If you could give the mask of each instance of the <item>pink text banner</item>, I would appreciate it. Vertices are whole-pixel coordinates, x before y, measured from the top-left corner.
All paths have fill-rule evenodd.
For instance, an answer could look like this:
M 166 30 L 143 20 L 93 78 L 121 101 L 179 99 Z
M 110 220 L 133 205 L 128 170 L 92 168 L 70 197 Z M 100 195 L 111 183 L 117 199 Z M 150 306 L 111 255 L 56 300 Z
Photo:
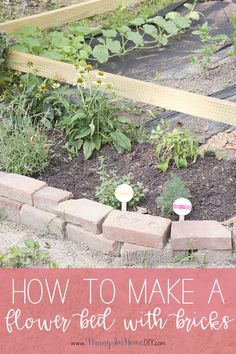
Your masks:
M 43 269 L 5 269 L 0 271 L 0 354 L 7 354 L 81 354 L 131 353 L 204 354 L 236 354 L 236 270 L 232 269 Z

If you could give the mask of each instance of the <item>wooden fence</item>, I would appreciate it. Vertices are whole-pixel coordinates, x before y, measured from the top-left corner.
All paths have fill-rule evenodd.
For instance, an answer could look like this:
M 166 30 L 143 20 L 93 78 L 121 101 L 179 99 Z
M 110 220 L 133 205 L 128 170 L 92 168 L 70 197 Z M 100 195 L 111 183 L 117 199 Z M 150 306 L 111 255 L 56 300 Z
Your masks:
M 227 124 L 236 125 L 236 103 L 192 93 L 182 90 L 159 85 L 112 74 L 106 72 L 104 81 L 112 83 L 116 93 L 121 97 L 153 105 L 191 115 L 222 122 Z M 4 29 L 8 31 L 16 30 L 23 26 L 28 26 L 33 25 L 42 28 L 46 28 L 54 26 L 59 26 L 68 23 L 100 13 L 115 10 L 121 5 L 123 0 L 90 0 L 78 4 L 21 19 L 0 24 L 0 29 Z M 70 84 L 74 83 L 76 76 L 76 69 L 74 65 L 41 57 L 20 52 L 14 51 L 9 56 L 7 64 L 9 68 L 24 72 L 31 72 L 43 77 Z M 145 0 L 126 0 L 127 4 L 133 4 L 141 2 Z M 96 72 L 91 72 L 91 76 L 96 75 Z

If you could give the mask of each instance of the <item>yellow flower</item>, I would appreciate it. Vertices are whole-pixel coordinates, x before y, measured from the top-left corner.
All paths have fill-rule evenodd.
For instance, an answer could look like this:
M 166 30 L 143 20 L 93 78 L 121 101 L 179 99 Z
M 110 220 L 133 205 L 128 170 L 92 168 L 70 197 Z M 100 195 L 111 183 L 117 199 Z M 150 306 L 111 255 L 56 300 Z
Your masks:
M 104 77 L 105 75 L 103 71 L 98 71 L 98 76 Z
M 76 78 L 76 81 L 77 85 L 83 85 L 85 80 L 81 77 L 77 77 L 79 78 Z
M 38 91 L 41 93 L 45 93 L 47 91 L 47 87 L 45 83 L 42 84 L 38 86 Z
M 75 67 L 78 68 L 81 66 L 79 61 L 75 63 Z
M 103 83 L 102 79 L 99 79 L 99 77 L 96 81 L 97 84 L 102 85 Z
M 108 89 L 112 89 L 113 88 L 113 84 L 109 82 L 106 84 L 106 88 Z
M 93 69 L 92 65 L 89 64 L 85 66 L 85 70 L 88 70 L 89 71 Z
M 79 74 L 85 74 L 86 72 L 83 68 L 79 70 Z

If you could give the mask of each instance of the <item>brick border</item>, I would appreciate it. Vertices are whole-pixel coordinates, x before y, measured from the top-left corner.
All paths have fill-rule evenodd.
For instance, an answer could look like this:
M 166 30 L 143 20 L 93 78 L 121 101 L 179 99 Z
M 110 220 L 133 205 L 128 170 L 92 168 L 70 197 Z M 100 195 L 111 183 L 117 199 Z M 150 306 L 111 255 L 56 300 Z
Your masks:
M 231 219 L 233 226 L 232 230 L 229 226 L 224 226 L 219 222 L 210 220 L 198 221 L 170 222 L 171 220 L 157 216 L 146 215 L 135 212 L 122 212 L 100 203 L 83 198 L 74 200 L 72 193 L 63 190 L 48 186 L 46 182 L 24 176 L 0 171 L 0 205 L 9 220 L 31 227 L 41 233 L 50 233 L 65 240 L 73 240 L 82 245 L 86 246 L 93 251 L 117 257 L 121 256 L 124 263 L 130 265 L 142 262 L 153 260 L 158 263 L 172 263 L 178 257 L 182 257 L 189 251 L 194 252 L 197 258 L 201 258 L 205 254 L 217 259 L 221 255 L 220 260 L 234 257 L 236 226 L 235 217 Z

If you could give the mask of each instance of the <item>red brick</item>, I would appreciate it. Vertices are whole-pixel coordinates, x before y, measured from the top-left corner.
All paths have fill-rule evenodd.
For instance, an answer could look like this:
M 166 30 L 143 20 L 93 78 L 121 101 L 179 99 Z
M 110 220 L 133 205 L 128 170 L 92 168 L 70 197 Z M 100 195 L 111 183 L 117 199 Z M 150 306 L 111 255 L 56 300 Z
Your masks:
M 55 210 L 64 220 L 70 223 L 82 226 L 86 230 L 95 234 L 102 233 L 102 224 L 105 218 L 113 209 L 109 206 L 86 199 L 81 199 L 75 200 L 71 199 L 63 202 L 59 204 L 59 205 Z
M 106 238 L 118 241 L 131 243 L 143 246 L 151 247 L 159 249 L 163 248 L 167 241 L 169 237 L 170 228 L 171 220 L 155 216 L 147 215 L 131 212 L 112 211 L 108 216 L 105 221 L 103 225 L 103 233 Z
M 115 256 L 119 256 L 120 254 L 121 247 L 121 243 L 119 242 L 109 240 L 105 238 L 104 238 L 102 234 L 98 235 L 96 235 L 85 230 L 80 226 L 75 225 L 71 224 L 67 224 L 66 231 L 66 233 L 68 240 L 71 240 L 87 246 L 93 251 L 111 255 Z
M 0 174 L 0 195 L 7 198 L 31 205 L 34 203 L 32 198 L 34 193 L 39 190 L 43 188 L 48 185 L 46 183 L 32 178 L 19 175 L 15 174 Z
M 20 215 L 21 223 L 25 225 L 33 228 L 36 230 L 45 234 L 55 234 L 59 236 L 60 237 L 62 237 L 65 223 L 62 219 L 58 218 L 56 215 L 46 211 L 41 210 L 25 204 L 21 209 Z
M 232 238 L 231 231 L 216 221 L 182 221 L 177 222 L 173 222 L 171 232 L 171 244 L 173 250 L 187 250 L 191 249 L 196 250 L 201 250 L 205 249 L 214 250 L 221 250 L 232 249 Z
M 6 214 L 7 218 L 17 223 L 20 223 L 20 211 L 23 204 L 19 202 L 3 197 L 0 197 L 0 208 L 2 208 Z
M 73 197 L 73 194 L 70 192 L 52 187 L 46 187 L 36 192 L 33 196 L 33 205 L 38 208 L 51 212 L 55 212 L 55 208 L 57 207 L 59 203 L 69 199 Z

